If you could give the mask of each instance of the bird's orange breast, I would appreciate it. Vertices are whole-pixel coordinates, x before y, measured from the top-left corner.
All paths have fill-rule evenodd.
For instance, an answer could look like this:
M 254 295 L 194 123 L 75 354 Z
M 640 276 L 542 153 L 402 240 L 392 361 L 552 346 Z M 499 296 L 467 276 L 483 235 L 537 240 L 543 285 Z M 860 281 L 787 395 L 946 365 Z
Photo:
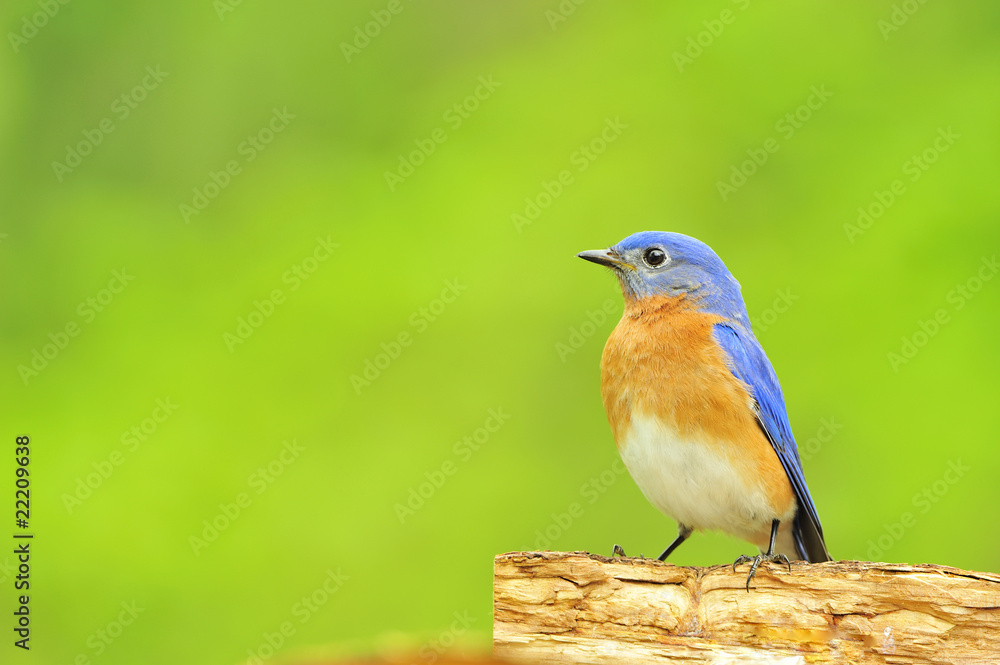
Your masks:
M 770 488 L 776 505 L 786 505 L 795 498 L 779 459 L 758 424 L 752 409 L 752 398 L 747 388 L 729 369 L 724 352 L 712 336 L 713 326 L 724 320 L 719 316 L 696 310 L 685 297 L 658 296 L 641 300 L 627 301 L 623 317 L 608 339 L 602 358 L 602 396 L 614 437 L 619 448 L 623 445 L 634 414 L 653 417 L 686 437 L 719 447 L 734 463 L 760 478 L 782 478 L 781 487 Z
M 699 311 L 690 306 L 685 297 L 658 296 L 628 303 L 623 317 L 608 339 L 602 358 L 602 395 L 616 442 L 628 427 L 634 411 L 657 416 L 683 433 L 713 434 L 717 437 L 731 438 L 734 428 L 753 424 L 748 391 L 726 366 L 723 353 L 712 337 L 712 328 L 723 318 Z

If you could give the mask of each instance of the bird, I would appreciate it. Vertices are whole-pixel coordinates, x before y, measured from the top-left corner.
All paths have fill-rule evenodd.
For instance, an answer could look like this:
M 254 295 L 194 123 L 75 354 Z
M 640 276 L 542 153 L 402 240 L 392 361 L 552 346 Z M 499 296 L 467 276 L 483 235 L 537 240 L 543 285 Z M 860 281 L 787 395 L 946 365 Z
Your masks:
M 770 362 L 752 329 L 739 284 L 716 253 L 704 242 L 677 232 L 646 231 L 632 234 L 610 248 L 580 252 L 577 257 L 610 268 L 617 278 L 625 301 L 622 317 L 608 338 L 601 359 L 601 393 L 609 424 L 622 461 L 648 502 L 678 523 L 678 534 L 658 558 L 662 562 L 695 531 L 719 530 L 758 546 L 759 554 L 740 556 L 732 565 L 751 564 L 746 583 L 747 592 L 758 568 L 763 562 L 784 563 L 791 569 L 791 559 L 815 563 L 831 560 L 815 506 L 807 486 L 779 382 Z M 615 555 L 625 554 L 616 544 Z

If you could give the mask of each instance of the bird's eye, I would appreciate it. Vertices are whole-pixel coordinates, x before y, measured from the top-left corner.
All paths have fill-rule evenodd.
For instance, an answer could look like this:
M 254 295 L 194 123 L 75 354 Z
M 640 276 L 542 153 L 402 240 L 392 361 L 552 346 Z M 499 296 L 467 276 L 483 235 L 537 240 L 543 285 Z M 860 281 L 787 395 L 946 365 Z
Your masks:
M 666 260 L 666 255 L 663 250 L 654 247 L 646 250 L 643 256 L 645 262 L 651 267 L 656 267 L 662 265 Z

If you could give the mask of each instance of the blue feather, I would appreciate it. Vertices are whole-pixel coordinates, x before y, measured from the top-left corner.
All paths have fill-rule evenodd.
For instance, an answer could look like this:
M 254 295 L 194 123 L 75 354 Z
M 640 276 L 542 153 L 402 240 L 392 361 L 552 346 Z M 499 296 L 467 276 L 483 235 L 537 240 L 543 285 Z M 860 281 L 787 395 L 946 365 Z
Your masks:
M 782 392 L 773 368 L 764 351 L 753 334 L 737 323 L 720 323 L 713 327 L 713 336 L 727 356 L 732 373 L 747 386 L 757 406 L 756 413 L 759 424 L 769 439 L 790 481 L 798 501 L 798 506 L 793 533 L 801 558 L 813 562 L 830 560 L 830 556 L 826 549 L 821 525 L 813 502 L 804 478 L 800 459 L 788 419 Z

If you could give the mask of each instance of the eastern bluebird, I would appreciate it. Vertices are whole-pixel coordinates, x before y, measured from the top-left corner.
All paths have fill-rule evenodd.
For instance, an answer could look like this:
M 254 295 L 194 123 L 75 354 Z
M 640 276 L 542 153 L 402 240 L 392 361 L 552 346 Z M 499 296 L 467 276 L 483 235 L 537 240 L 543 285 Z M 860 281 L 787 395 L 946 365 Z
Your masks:
M 752 561 L 746 590 L 761 562 L 795 559 L 818 562 L 831 560 L 817 513 L 807 487 L 777 377 L 752 329 L 738 283 L 712 249 L 696 239 L 676 233 L 644 232 L 629 236 L 611 248 L 581 252 L 579 257 L 611 268 L 619 280 L 625 300 L 624 314 L 605 345 L 601 363 L 601 395 L 622 461 L 646 498 L 658 509 L 678 522 L 678 536 L 658 558 L 662 561 L 697 529 L 719 529 L 760 547 L 761 555 L 740 557 L 733 565 Z

